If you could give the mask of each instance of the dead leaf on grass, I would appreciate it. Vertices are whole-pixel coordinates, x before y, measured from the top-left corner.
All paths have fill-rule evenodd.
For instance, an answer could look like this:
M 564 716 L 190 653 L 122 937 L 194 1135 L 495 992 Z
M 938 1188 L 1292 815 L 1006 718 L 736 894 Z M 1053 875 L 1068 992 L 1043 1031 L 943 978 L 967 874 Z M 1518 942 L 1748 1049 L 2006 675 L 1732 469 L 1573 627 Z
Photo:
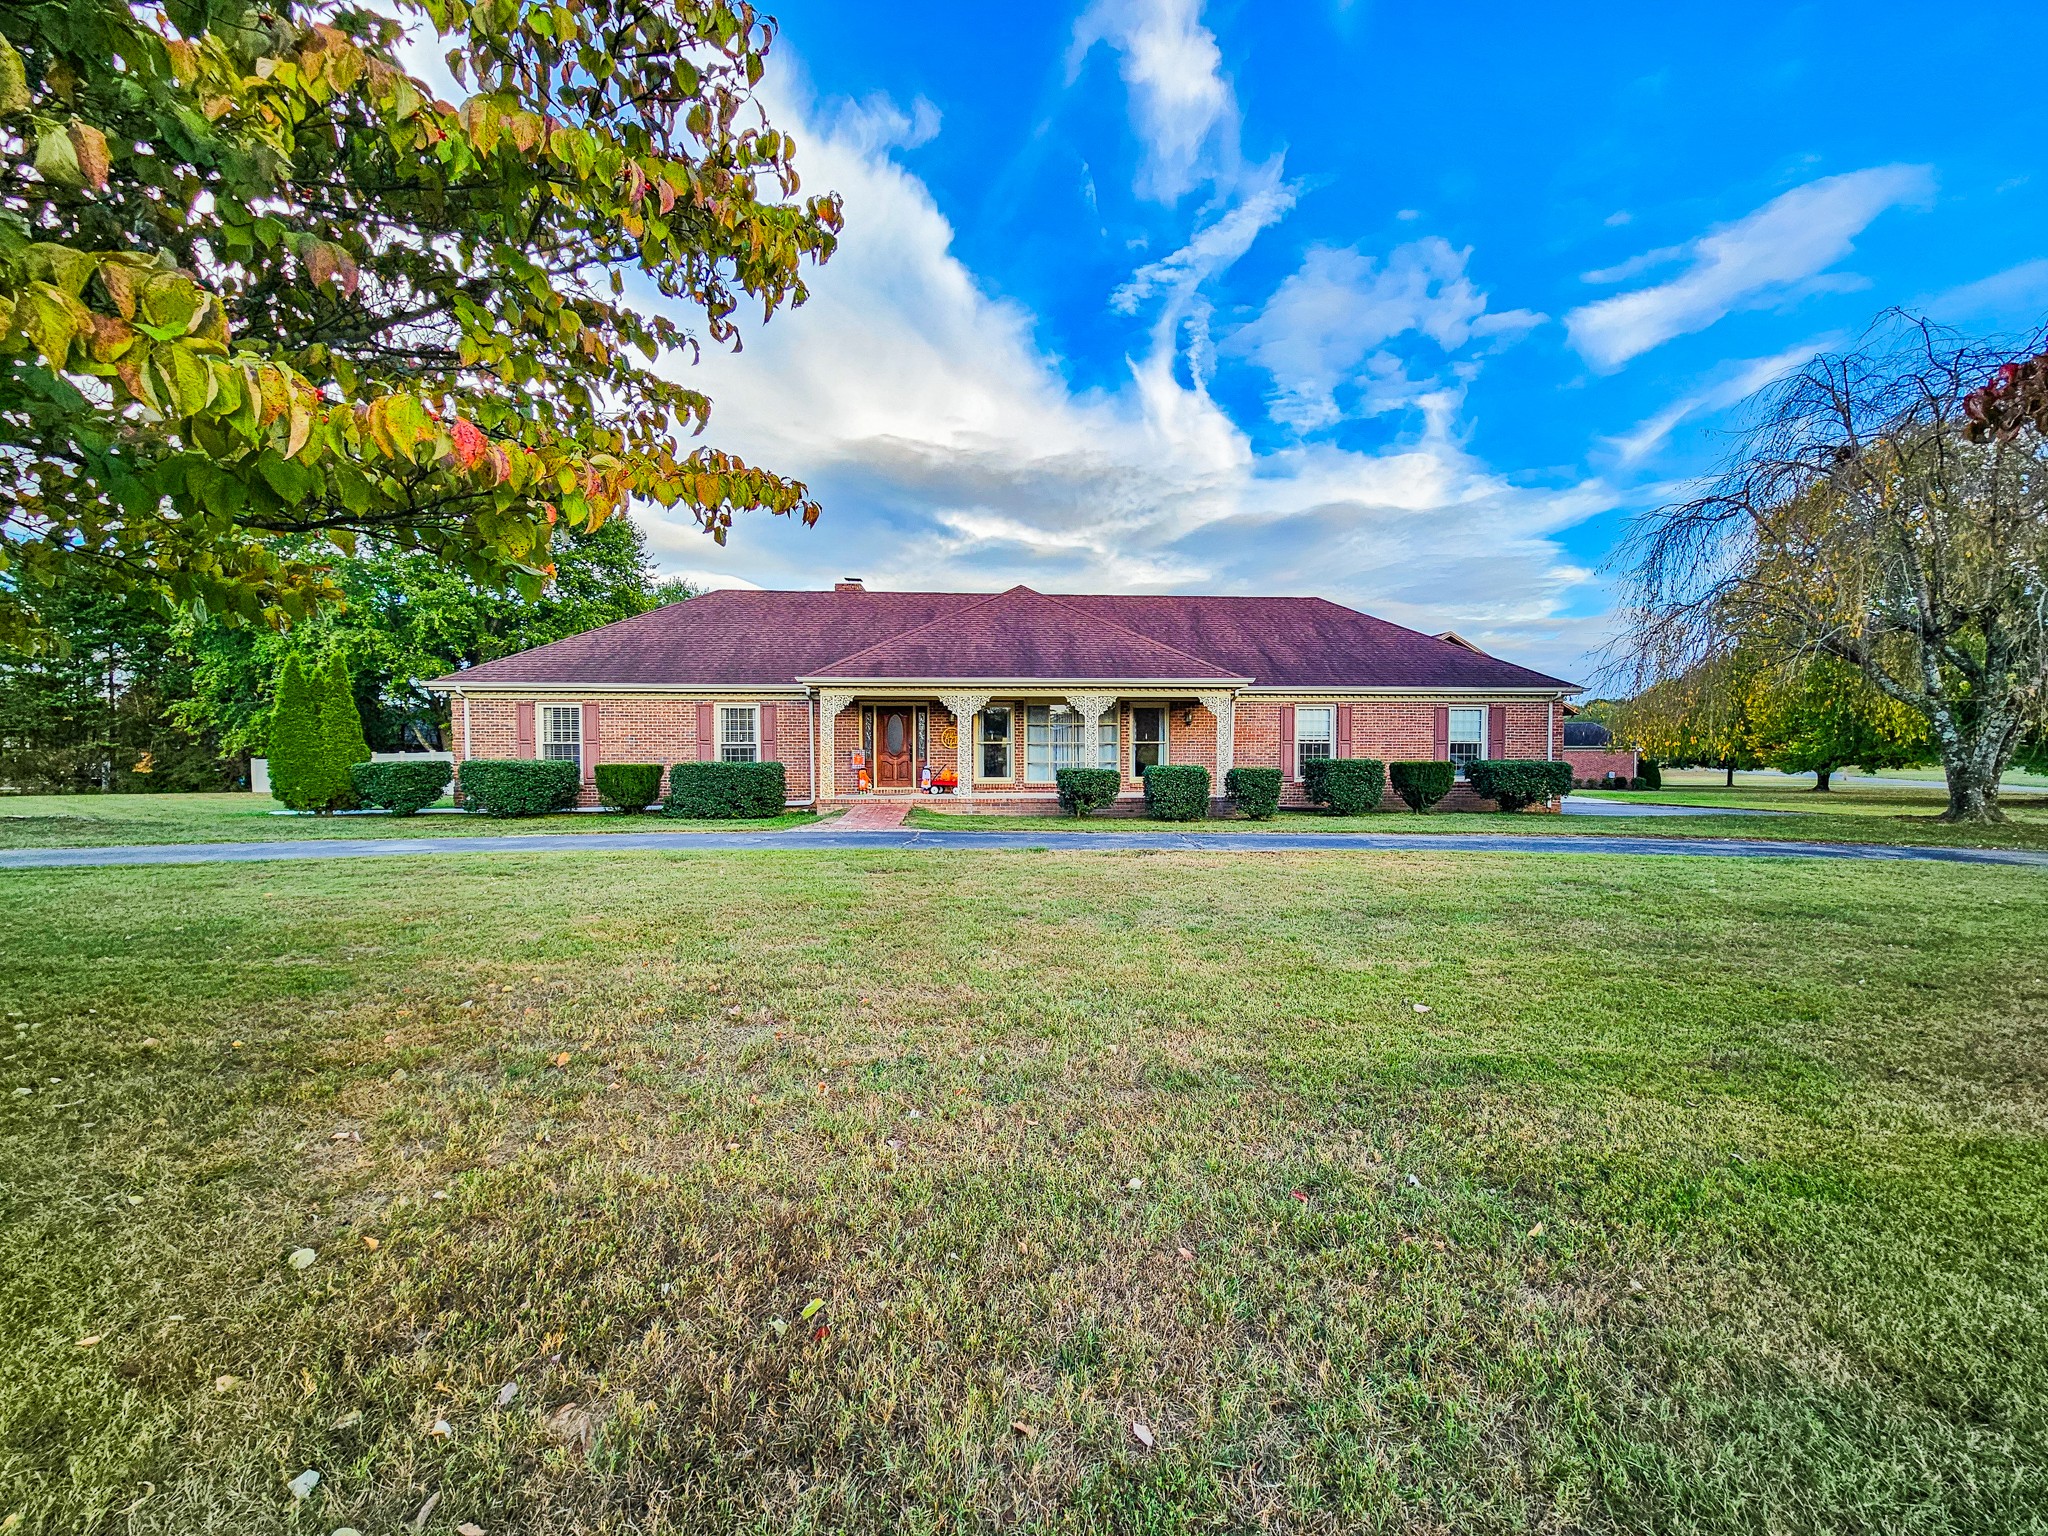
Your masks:
M 544 1428 L 551 1437 L 575 1449 L 586 1448 L 594 1436 L 594 1425 L 591 1415 L 578 1404 L 570 1403 L 557 1408 L 545 1421 Z
M 1134 1421 L 1131 1427 L 1132 1436 L 1139 1444 L 1148 1449 L 1154 1448 L 1156 1442 L 1153 1431 L 1142 1421 Z

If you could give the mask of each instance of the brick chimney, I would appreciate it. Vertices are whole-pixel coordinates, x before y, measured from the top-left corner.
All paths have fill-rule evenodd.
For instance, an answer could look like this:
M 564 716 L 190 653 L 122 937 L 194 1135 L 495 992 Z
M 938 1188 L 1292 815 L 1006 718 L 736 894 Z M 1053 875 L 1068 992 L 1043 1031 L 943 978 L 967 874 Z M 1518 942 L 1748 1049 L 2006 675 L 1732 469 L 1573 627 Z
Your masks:
M 837 592 L 865 592 L 864 581 L 860 577 L 847 576 L 836 583 L 833 590 Z

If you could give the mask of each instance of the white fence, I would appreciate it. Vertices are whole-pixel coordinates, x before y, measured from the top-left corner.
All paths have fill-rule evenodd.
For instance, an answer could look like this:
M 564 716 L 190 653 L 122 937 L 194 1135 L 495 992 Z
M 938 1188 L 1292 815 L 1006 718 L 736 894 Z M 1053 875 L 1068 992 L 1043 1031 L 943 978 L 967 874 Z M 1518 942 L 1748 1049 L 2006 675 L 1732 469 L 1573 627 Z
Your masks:
M 450 751 L 415 752 L 372 752 L 371 759 L 376 762 L 397 761 L 455 761 Z M 267 795 L 271 792 L 267 758 L 251 758 L 250 763 L 250 791 L 258 795 Z

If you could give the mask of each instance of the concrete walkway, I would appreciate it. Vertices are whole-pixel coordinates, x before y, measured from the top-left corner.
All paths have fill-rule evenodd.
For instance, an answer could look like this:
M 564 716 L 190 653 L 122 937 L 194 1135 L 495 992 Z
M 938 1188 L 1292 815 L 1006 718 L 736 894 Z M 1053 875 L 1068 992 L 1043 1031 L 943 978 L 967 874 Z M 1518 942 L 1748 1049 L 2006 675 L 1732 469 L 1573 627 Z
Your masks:
M 1266 853 L 1314 850 L 1525 853 L 1614 856 L 1813 858 L 1862 861 L 1928 861 L 2048 867 L 2048 853 L 2013 850 L 1774 841 L 1742 838 L 1659 838 L 1598 835 L 1254 832 L 1250 831 L 1133 832 L 850 830 L 830 824 L 778 832 L 731 832 L 495 835 L 34 849 L 0 851 L 0 870 L 480 854 L 826 850 L 1035 851 L 1187 851 Z

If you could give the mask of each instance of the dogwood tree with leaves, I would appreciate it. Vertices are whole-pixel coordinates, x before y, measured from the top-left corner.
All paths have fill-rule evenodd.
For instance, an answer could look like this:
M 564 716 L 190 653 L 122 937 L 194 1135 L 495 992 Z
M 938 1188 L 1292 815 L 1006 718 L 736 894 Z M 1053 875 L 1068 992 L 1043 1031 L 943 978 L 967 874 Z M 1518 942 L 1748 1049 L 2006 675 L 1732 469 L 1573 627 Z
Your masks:
M 748 5 L 697 0 L 391 0 L 408 20 L 431 30 L 465 99 L 447 103 L 401 66 L 402 28 L 385 14 L 324 0 L 13 0 L 0 11 L 0 511 L 0 642 L 33 638 L 37 587 L 83 570 L 240 620 L 298 618 L 335 593 L 305 536 L 347 553 L 359 537 L 440 556 L 479 580 L 539 590 L 556 527 L 594 528 L 633 497 L 687 510 L 718 540 L 745 510 L 817 518 L 805 485 L 686 439 L 705 429 L 711 403 L 653 366 L 710 344 L 737 346 L 742 304 L 766 318 L 805 299 L 804 265 L 830 256 L 841 221 L 836 197 L 800 193 L 793 139 L 770 124 L 756 97 L 774 32 Z

